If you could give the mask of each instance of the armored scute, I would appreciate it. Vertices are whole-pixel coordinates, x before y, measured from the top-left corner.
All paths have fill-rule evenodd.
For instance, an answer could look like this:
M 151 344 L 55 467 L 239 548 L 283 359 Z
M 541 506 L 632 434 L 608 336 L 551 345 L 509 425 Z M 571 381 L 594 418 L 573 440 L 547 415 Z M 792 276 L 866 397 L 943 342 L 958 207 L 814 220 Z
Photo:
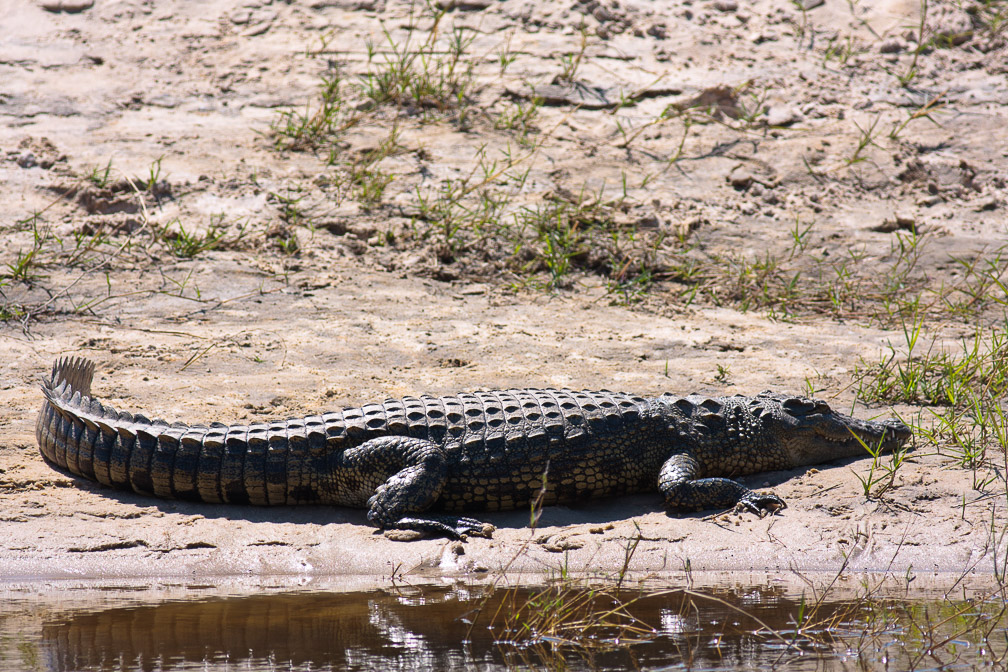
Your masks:
M 367 509 L 368 521 L 380 528 L 412 529 L 456 538 L 467 534 L 489 536 L 493 527 L 458 514 L 521 508 L 539 498 L 546 505 L 657 489 L 671 510 L 700 510 L 738 506 L 761 515 L 786 506 L 775 494 L 754 492 L 732 479 L 742 475 L 824 462 L 865 453 L 866 444 L 891 450 L 906 443 L 911 431 L 900 421 L 865 422 L 834 411 L 822 401 L 767 392 L 751 397 L 662 396 L 651 399 L 615 392 L 542 389 L 487 391 L 448 397 L 412 397 L 296 419 L 246 425 L 169 423 L 115 410 L 90 397 L 94 365 L 83 358 L 58 359 L 42 388 L 46 399 L 37 422 L 37 436 L 43 457 L 52 465 L 106 485 L 147 495 L 207 502 L 265 505 L 328 504 Z

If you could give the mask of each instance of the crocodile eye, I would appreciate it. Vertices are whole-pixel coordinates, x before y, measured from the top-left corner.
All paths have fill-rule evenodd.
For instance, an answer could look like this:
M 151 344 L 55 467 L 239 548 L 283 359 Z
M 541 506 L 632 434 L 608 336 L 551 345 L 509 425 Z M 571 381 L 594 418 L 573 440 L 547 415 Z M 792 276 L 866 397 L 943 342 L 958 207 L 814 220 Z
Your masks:
M 798 415 L 805 414 L 811 411 L 815 408 L 815 403 L 803 398 L 792 397 L 783 401 L 782 405 L 785 410 L 793 415 Z

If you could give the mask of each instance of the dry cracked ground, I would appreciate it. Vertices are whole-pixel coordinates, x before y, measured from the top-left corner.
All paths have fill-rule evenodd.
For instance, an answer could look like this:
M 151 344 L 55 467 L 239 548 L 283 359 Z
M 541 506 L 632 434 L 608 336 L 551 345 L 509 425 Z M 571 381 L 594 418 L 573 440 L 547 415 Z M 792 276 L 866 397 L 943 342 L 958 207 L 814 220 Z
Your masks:
M 1006 559 L 1006 263 L 1008 259 L 1008 5 L 1003 1 L 816 0 L 532 1 L 452 0 L 430 4 L 375 0 L 211 1 L 7 0 L 0 11 L 0 316 L 0 575 L 9 578 L 351 574 L 375 577 L 569 569 L 606 573 L 628 564 L 641 574 L 723 570 L 780 576 L 863 569 L 954 584 L 962 575 L 990 578 Z M 42 461 L 33 438 L 40 379 L 57 356 L 82 354 L 97 362 L 96 395 L 118 407 L 188 422 L 281 418 L 396 396 L 512 386 L 751 394 L 764 389 L 811 393 L 861 417 L 898 415 L 915 427 L 914 451 L 744 479 L 752 487 L 773 487 L 790 505 L 779 515 L 664 513 L 657 494 L 546 509 L 534 530 L 527 511 L 489 516 L 498 529 L 493 539 L 396 541 L 374 531 L 359 510 L 197 506 L 114 492 L 52 470 Z

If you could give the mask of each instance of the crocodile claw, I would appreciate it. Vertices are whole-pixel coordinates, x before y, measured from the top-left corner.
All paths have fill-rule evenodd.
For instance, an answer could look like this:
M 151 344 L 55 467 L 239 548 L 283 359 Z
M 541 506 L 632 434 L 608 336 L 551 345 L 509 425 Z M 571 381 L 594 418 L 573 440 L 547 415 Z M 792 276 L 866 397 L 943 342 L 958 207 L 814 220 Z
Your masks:
M 775 494 L 770 492 L 760 493 L 762 492 L 749 491 L 740 499 L 735 508 L 736 511 L 747 511 L 756 514 L 761 518 L 768 514 L 774 514 L 787 507 L 785 501 Z
M 471 518 L 464 517 L 432 516 L 423 518 L 417 517 L 403 517 L 390 526 L 391 529 L 412 530 L 463 541 L 468 536 L 476 536 L 490 539 L 495 529 L 493 525 Z
M 490 539 L 496 529 L 494 525 L 472 518 L 462 517 L 457 520 L 455 527 L 455 531 L 461 536 L 472 536 Z

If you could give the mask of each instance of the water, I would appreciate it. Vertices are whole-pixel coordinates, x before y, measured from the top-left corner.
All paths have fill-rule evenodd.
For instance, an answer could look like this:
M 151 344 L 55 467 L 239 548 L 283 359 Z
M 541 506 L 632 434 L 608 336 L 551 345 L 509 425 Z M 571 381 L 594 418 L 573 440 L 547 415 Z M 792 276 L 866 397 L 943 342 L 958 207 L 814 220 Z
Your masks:
M 220 597 L 219 591 L 193 585 L 165 591 L 7 591 L 0 612 L 0 670 L 411 670 L 494 670 L 519 668 L 589 670 L 658 669 L 732 670 L 785 667 L 790 670 L 855 669 L 961 669 L 1005 663 L 1006 620 L 1004 590 L 984 599 L 884 599 L 876 597 L 814 602 L 777 586 L 687 591 L 678 589 L 620 590 L 570 585 L 489 591 L 483 586 L 406 586 L 355 592 L 282 592 Z

